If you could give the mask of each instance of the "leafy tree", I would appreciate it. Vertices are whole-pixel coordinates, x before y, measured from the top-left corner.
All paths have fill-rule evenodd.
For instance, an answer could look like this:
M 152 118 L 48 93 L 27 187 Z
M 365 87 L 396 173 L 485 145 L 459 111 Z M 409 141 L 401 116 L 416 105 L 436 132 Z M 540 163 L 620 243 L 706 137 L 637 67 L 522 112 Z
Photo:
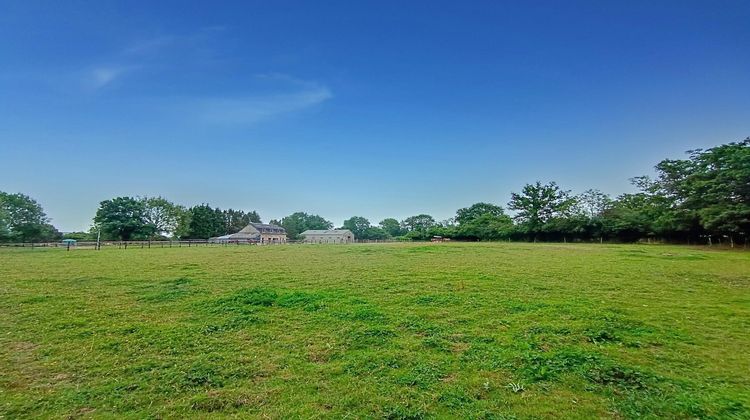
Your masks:
M 60 234 L 51 224 L 42 207 L 35 200 L 28 196 L 20 193 L 12 194 L 0 192 L 0 239 L 23 242 L 39 242 L 59 239 Z
M 141 199 L 143 206 L 143 215 L 145 224 L 149 226 L 154 235 L 163 235 L 171 238 L 176 232 L 183 213 L 187 211 L 184 207 L 175 204 L 162 197 L 145 197 Z
M 206 239 L 227 234 L 224 213 L 218 208 L 213 209 L 207 204 L 202 204 L 189 208 L 189 227 L 186 238 L 193 239 Z
M 401 222 L 401 226 L 408 231 L 425 231 L 436 224 L 435 220 L 432 216 L 425 214 L 421 214 L 415 216 L 409 217 L 405 219 Z
M 499 206 L 487 203 L 479 202 L 467 208 L 462 208 L 458 210 L 455 219 L 458 225 L 454 233 L 457 238 L 476 240 L 495 240 L 508 237 L 512 231 L 513 224 L 511 218 L 505 214 L 503 208 Z
M 575 197 L 574 212 L 581 214 L 589 218 L 595 218 L 600 217 L 605 211 L 611 207 L 612 203 L 612 199 L 606 194 L 598 190 L 590 189 Z
M 542 232 L 545 240 L 566 241 L 576 239 L 587 239 L 591 237 L 589 231 L 594 227 L 589 225 L 591 219 L 581 214 L 568 214 L 550 218 L 542 227 Z
M 330 229 L 334 226 L 331 222 L 318 215 L 311 215 L 304 212 L 297 212 L 283 218 L 278 224 L 285 228 L 287 235 L 290 239 L 300 239 L 300 234 L 306 230 L 325 230 Z
M 73 239 L 79 241 L 92 241 L 96 240 L 96 233 L 88 232 L 69 232 L 62 235 L 62 239 Z
M 94 218 L 94 222 L 101 230 L 104 236 L 124 240 L 130 240 L 139 237 L 147 237 L 154 233 L 153 226 L 148 225 L 145 218 L 145 206 L 143 201 L 135 198 L 127 197 L 118 197 L 113 199 L 102 201 L 98 209 Z
M 192 213 L 191 209 L 187 209 L 184 211 L 180 212 L 177 223 L 177 226 L 174 233 L 174 237 L 180 239 L 189 238 L 191 231 Z
M 520 193 L 512 193 L 509 208 L 517 212 L 515 219 L 520 222 L 524 232 L 531 238 L 536 240 L 539 234 L 543 232 L 544 224 L 556 217 L 565 216 L 574 204 L 574 200 L 570 198 L 569 191 L 561 190 L 554 181 L 547 184 L 543 184 L 538 181 L 534 184 L 529 184 L 525 185 Z
M 658 179 L 656 183 L 663 195 L 671 200 L 677 219 L 694 227 L 696 219 L 704 230 L 715 235 L 727 235 L 731 241 L 738 236 L 746 238 L 750 233 L 750 137 L 741 142 L 731 143 L 704 150 L 689 151 L 689 160 L 664 160 L 657 165 Z M 694 229 L 691 234 L 696 235 Z
M 570 209 L 565 216 L 553 218 L 544 229 L 547 236 L 558 240 L 563 239 L 596 239 L 603 240 L 606 235 L 604 213 L 613 207 L 613 200 L 607 195 L 598 190 L 590 189 L 572 198 L 572 204 Z
M 257 223 L 261 223 L 261 219 L 258 213 L 254 211 L 247 213 L 241 210 L 228 209 L 223 211 L 225 222 L 225 229 L 227 233 L 236 233 L 252 222 Z
M 452 238 L 456 236 L 456 231 L 457 227 L 452 224 L 448 224 L 440 223 L 434 225 L 428 229 L 422 236 L 414 234 L 417 232 L 413 232 L 409 234 L 413 239 L 429 239 L 435 236 L 440 236 L 446 238 Z
M 459 238 L 475 240 L 496 240 L 508 238 L 513 234 L 513 223 L 511 218 L 505 214 L 499 215 L 494 215 L 489 213 L 485 213 L 471 220 L 459 225 L 456 229 L 455 236 Z
M 10 222 L 8 214 L 4 207 L 0 206 L 0 242 L 5 242 L 11 240 Z
M 389 238 L 389 234 L 379 227 L 369 226 L 366 231 L 362 238 L 362 239 L 375 240 L 381 240 Z
M 634 194 L 622 194 L 603 213 L 601 218 L 603 235 L 623 241 L 634 241 L 644 238 L 657 238 L 685 240 L 689 240 L 693 229 L 697 234 L 701 229 L 695 216 L 676 208 L 676 197 L 666 194 L 661 183 L 645 176 L 641 176 L 630 180 L 640 191 Z
M 648 196 L 642 194 L 622 194 L 604 214 L 604 231 L 613 237 L 626 242 L 631 242 L 647 236 L 653 232 L 653 222 L 645 208 L 648 204 Z
M 387 239 L 390 235 L 385 230 L 380 227 L 374 226 L 371 225 L 368 219 L 359 216 L 355 216 L 344 221 L 342 228 L 352 231 L 356 239 L 363 240 L 378 240 Z M 397 220 L 393 219 L 398 227 L 400 228 Z
M 371 226 L 369 220 L 363 217 L 359 216 L 354 216 L 349 219 L 345 220 L 343 224 L 343 229 L 347 229 L 351 231 L 357 239 L 371 239 L 368 234 L 370 232 Z
M 435 219 L 431 216 L 426 214 L 421 214 L 404 219 L 401 223 L 402 229 L 406 230 L 406 236 L 413 239 L 423 240 L 428 238 L 430 234 L 428 230 L 436 225 Z
M 390 237 L 397 237 L 401 236 L 406 232 L 402 228 L 400 222 L 393 218 L 386 218 L 379 223 L 380 228 Z
M 471 222 L 483 216 L 488 215 L 495 217 L 500 217 L 505 216 L 503 208 L 493 204 L 480 202 L 468 207 L 457 210 L 455 220 L 459 225 L 466 224 Z

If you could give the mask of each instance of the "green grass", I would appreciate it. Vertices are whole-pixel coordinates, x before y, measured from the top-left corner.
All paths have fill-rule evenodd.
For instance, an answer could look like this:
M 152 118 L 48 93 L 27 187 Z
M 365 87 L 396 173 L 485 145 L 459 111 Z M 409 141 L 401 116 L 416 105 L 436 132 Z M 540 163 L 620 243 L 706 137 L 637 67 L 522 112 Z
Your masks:
M 609 417 L 750 418 L 750 253 L 664 246 L 529 244 L 465 244 L 455 243 L 334 246 L 218 247 L 110 250 L 0 250 L 0 417 L 183 417 L 187 416 L 405 418 L 457 417 L 468 418 Z

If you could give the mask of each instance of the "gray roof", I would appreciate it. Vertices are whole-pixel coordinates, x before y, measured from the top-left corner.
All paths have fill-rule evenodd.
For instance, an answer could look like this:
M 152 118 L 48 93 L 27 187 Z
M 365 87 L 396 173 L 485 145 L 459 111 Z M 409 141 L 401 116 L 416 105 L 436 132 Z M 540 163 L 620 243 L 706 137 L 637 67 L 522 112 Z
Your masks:
M 251 226 L 261 233 L 266 233 L 285 234 L 286 232 L 284 228 L 280 226 L 269 224 L 257 223 L 251 222 L 247 227 L 243 228 L 242 232 L 249 228 Z
M 341 235 L 348 234 L 353 236 L 353 234 L 350 230 L 346 229 L 333 229 L 329 230 L 307 230 L 301 233 L 301 235 Z
M 222 240 L 252 240 L 260 238 L 260 234 L 256 232 L 257 233 L 251 233 L 241 231 L 233 234 L 224 235 L 214 238 L 209 239 Z
M 259 240 L 261 236 L 261 233 L 280 234 L 285 234 L 286 232 L 282 227 L 270 224 L 254 223 L 250 223 L 241 230 L 239 232 L 225 235 L 209 239 L 222 241 L 225 240 L 246 240 L 250 241 Z

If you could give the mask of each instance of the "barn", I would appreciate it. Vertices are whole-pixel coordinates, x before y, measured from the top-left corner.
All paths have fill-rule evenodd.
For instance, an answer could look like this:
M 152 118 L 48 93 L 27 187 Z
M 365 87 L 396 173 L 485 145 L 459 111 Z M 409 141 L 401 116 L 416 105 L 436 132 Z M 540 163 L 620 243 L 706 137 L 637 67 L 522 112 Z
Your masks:
M 301 233 L 304 243 L 329 244 L 340 244 L 353 243 L 355 240 L 354 234 L 348 229 L 334 229 L 330 230 L 307 230 Z
M 286 243 L 287 239 L 286 232 L 284 228 L 276 225 L 259 223 L 251 223 L 236 233 L 221 236 L 209 239 L 211 242 L 226 243 L 249 243 L 272 244 Z

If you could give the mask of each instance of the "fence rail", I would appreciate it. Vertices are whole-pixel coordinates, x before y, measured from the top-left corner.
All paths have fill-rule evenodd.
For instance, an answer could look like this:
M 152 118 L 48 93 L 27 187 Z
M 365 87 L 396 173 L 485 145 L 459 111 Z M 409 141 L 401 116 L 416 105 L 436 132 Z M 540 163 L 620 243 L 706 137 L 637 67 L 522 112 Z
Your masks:
M 264 244 L 249 242 L 220 242 L 205 240 L 157 240 L 147 241 L 101 241 L 97 243 L 96 241 L 78 241 L 74 243 L 58 242 L 35 242 L 13 243 L 0 243 L 0 248 L 53 248 L 70 250 L 81 249 L 100 249 L 104 248 L 109 249 L 120 249 L 137 248 L 141 249 L 158 248 L 193 247 L 204 247 L 208 246 L 215 247 L 246 246 L 275 246 L 287 244 L 305 244 L 301 241 L 288 241 L 284 243 L 264 243 Z M 357 240 L 356 243 L 383 243 L 404 242 L 394 240 Z
M 72 249 L 86 249 L 117 248 L 121 249 L 134 248 L 157 248 L 180 247 L 215 246 L 219 246 L 236 245 L 234 244 L 215 243 L 205 240 L 183 240 L 165 241 L 162 240 L 158 241 L 102 241 L 97 243 L 96 241 L 78 241 L 74 243 L 56 242 L 28 243 L 0 243 L 0 247 L 11 248 L 61 248 L 69 250 Z
M 311 245 L 331 246 L 344 244 L 325 243 L 321 244 L 315 243 L 306 243 L 302 241 L 288 241 L 284 243 L 223 242 L 218 242 L 206 240 L 157 240 L 149 241 L 102 241 L 98 243 L 94 241 L 79 241 L 70 244 L 62 242 L 37 242 L 15 243 L 0 243 L 0 248 L 51 249 L 61 249 L 66 250 L 87 249 L 91 250 L 102 249 L 122 249 L 135 248 L 139 249 L 162 248 L 218 247 L 249 246 Z M 710 244 L 687 244 L 688 246 L 725 249 L 747 249 L 749 244 L 745 243 L 741 245 L 737 244 L 718 243 Z M 418 242 L 429 243 L 432 241 L 407 241 L 391 239 L 387 240 L 355 240 L 355 243 L 360 244 Z M 639 244 L 668 244 L 667 242 L 645 241 L 640 241 Z M 591 242 L 576 242 L 579 243 L 601 243 L 598 241 Z M 465 241 L 454 240 L 450 242 L 463 242 Z M 610 244 L 608 241 L 602 244 Z

